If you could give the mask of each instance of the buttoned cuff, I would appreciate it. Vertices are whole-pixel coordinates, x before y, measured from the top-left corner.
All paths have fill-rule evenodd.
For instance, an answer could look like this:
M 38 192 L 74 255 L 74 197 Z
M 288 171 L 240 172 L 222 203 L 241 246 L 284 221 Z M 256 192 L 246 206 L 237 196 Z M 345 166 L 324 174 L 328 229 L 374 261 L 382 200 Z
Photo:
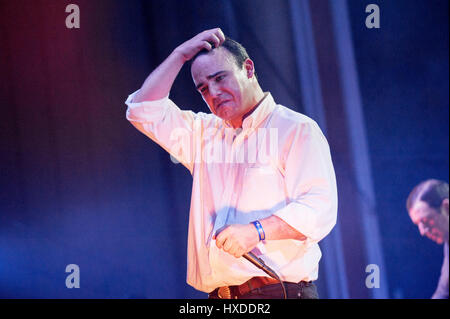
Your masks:
M 169 95 L 161 99 L 151 101 L 133 102 L 133 98 L 140 91 L 138 90 L 133 93 L 129 95 L 125 102 L 128 107 L 126 112 L 126 116 L 127 120 L 131 121 L 140 122 L 158 122 L 162 120 L 165 116 L 165 112 L 170 102 Z

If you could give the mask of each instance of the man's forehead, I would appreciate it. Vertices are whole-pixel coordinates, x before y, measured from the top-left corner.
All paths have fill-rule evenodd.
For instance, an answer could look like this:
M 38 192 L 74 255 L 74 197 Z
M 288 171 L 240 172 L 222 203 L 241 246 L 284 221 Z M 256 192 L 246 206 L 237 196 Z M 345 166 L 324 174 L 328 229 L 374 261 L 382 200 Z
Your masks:
M 206 53 L 199 56 L 193 62 L 191 66 L 191 72 L 193 77 L 203 76 L 205 77 L 211 74 L 213 74 L 221 70 L 232 70 L 235 65 L 234 58 L 227 50 L 222 48 L 218 48 L 213 50 L 212 52 Z

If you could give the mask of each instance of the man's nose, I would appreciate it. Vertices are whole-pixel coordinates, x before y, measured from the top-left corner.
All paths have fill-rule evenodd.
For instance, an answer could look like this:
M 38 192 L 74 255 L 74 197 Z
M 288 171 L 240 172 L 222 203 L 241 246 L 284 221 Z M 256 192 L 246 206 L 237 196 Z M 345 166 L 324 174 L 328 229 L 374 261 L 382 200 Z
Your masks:
M 210 84 L 209 92 L 210 90 L 210 95 L 214 98 L 215 98 L 219 97 L 221 92 L 219 87 L 217 85 L 213 84 L 211 86 Z

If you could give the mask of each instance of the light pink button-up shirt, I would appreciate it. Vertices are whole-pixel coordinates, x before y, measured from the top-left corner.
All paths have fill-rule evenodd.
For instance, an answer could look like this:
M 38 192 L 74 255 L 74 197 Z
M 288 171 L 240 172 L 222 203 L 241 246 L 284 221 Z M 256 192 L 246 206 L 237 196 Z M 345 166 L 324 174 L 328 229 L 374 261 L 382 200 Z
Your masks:
M 304 240 L 262 240 L 252 252 L 261 258 L 286 281 L 294 282 L 315 280 L 318 276 L 318 266 L 321 254 L 318 242 L 328 234 L 336 223 L 337 211 L 337 193 L 335 175 L 328 144 L 316 122 L 306 116 L 275 103 L 270 93 L 266 93 L 264 100 L 243 122 L 242 129 L 234 129 L 224 121 L 213 114 L 199 113 L 180 110 L 168 97 L 160 100 L 136 103 L 131 102 L 135 92 L 128 97 L 126 117 L 136 128 L 156 142 L 190 170 L 193 180 L 188 235 L 187 283 L 199 290 L 209 292 L 220 286 L 238 285 L 255 276 L 268 276 L 244 258 L 237 258 L 217 248 L 212 237 L 215 232 L 229 224 L 244 224 L 275 215 L 308 238 Z

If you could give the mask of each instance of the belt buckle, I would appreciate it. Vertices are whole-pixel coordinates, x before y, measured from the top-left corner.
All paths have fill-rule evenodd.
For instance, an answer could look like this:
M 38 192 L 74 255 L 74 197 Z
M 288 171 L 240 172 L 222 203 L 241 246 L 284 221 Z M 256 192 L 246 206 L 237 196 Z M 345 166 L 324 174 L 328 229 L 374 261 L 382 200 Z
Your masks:
M 231 289 L 227 286 L 223 286 L 225 287 L 220 287 L 218 290 L 218 297 L 221 299 L 231 299 Z

